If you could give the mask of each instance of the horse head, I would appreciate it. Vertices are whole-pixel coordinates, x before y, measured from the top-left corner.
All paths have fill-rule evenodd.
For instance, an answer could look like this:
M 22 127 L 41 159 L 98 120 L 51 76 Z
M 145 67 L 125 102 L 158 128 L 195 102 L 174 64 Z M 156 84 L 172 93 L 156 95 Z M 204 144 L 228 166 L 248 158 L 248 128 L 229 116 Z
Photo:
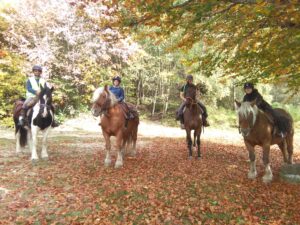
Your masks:
M 243 137 L 247 137 L 250 133 L 255 124 L 257 115 L 258 113 L 258 109 L 256 105 L 256 101 L 255 100 L 252 102 L 242 102 L 242 103 L 235 100 L 236 111 L 237 111 L 239 122 L 239 129 L 243 136 Z
M 111 107 L 117 103 L 117 100 L 115 96 L 109 90 L 108 85 L 105 85 L 104 88 L 100 87 L 101 88 L 96 89 L 93 95 L 92 102 L 92 114 L 97 117 L 98 116 L 104 111 L 109 109 Z
M 188 88 L 185 96 L 186 100 L 186 106 L 190 107 L 189 106 L 196 103 L 196 100 L 197 88 L 196 86 L 192 84 L 192 86 L 191 84 Z
M 41 88 L 41 91 L 38 97 L 39 97 L 39 106 L 40 106 L 39 110 L 39 114 L 40 114 L 42 118 L 47 118 L 50 113 L 52 105 L 52 93 L 54 89 L 53 87 L 48 87 L 46 83 L 45 86 Z

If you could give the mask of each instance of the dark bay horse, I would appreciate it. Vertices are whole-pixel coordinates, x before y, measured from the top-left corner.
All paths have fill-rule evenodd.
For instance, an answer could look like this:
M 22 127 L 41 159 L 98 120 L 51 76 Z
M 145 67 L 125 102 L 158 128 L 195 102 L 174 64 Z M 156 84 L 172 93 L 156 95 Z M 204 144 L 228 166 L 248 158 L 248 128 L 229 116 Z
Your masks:
M 38 97 L 39 99 L 37 103 L 33 108 L 28 110 L 27 114 L 28 114 L 29 127 L 26 128 L 19 125 L 19 118 L 20 112 L 24 101 L 17 100 L 15 104 L 13 116 L 14 121 L 15 125 L 16 143 L 16 152 L 19 154 L 28 142 L 29 147 L 31 150 L 31 160 L 38 160 L 37 149 L 37 136 L 39 131 L 42 131 L 43 135 L 42 144 L 42 148 L 41 157 L 45 159 L 49 158 L 48 157 L 47 148 L 47 137 L 52 125 L 53 121 L 52 100 L 52 96 L 53 88 L 49 88 L 46 84 L 45 87 L 41 89 L 41 91 Z
M 123 167 L 123 152 L 131 154 L 134 157 L 136 153 L 136 144 L 137 136 L 139 121 L 139 116 L 135 110 L 135 118 L 128 121 L 127 127 L 126 125 L 126 121 L 122 107 L 118 102 L 114 94 L 109 91 L 107 85 L 103 88 L 99 88 L 94 92 L 92 102 L 93 102 L 92 111 L 93 116 L 99 116 L 103 113 L 101 117 L 101 126 L 106 145 L 106 157 L 104 162 L 105 166 L 109 166 L 111 163 L 111 155 L 110 157 L 111 146 L 110 137 L 115 135 L 116 139 L 116 147 L 118 152 L 117 159 L 115 164 L 115 168 Z
M 202 112 L 196 98 L 197 91 L 197 87 L 195 85 L 191 85 L 188 89 L 185 97 L 186 99 L 186 103 L 185 110 L 183 115 L 184 121 L 184 125 L 186 132 L 186 137 L 189 153 L 189 159 L 192 159 L 192 140 L 191 133 L 193 129 L 194 131 L 194 147 L 197 143 L 197 149 L 198 159 L 202 158 L 201 157 L 200 146 L 200 137 L 203 123 L 202 122 Z
M 243 136 L 246 147 L 249 153 L 250 163 L 250 170 L 248 174 L 248 178 L 253 179 L 257 177 L 255 152 L 254 147 L 257 145 L 263 147 L 263 161 L 265 168 L 265 173 L 263 177 L 263 182 L 268 182 L 272 181 L 273 175 L 271 170 L 269 157 L 270 149 L 271 145 L 277 144 L 282 152 L 284 161 L 285 163 L 292 164 L 293 162 L 292 158 L 293 154 L 293 135 L 294 137 L 293 119 L 289 113 L 282 109 L 273 109 L 282 116 L 287 118 L 289 122 L 288 127 L 289 127 L 288 131 L 287 136 L 283 138 L 276 135 L 274 131 L 275 128 L 274 123 L 268 114 L 258 109 L 255 102 L 245 102 L 241 103 L 235 100 L 238 115 L 239 123 L 240 130 Z

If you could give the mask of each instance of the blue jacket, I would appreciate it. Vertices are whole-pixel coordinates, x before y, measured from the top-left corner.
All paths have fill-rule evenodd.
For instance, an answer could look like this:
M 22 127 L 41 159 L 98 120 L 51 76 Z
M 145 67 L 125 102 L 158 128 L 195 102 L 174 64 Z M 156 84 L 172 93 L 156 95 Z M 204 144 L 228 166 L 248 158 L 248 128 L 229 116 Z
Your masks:
M 124 95 L 124 91 L 122 87 L 119 87 L 111 86 L 109 89 L 116 97 L 118 101 L 118 102 L 122 102 L 123 101 L 125 97 Z

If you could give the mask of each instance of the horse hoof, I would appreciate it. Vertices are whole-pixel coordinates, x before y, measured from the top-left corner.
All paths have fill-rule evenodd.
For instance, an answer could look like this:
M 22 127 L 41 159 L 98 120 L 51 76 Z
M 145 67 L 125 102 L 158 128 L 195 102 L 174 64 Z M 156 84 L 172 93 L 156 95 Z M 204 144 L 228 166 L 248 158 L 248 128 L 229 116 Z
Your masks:
M 249 171 L 248 176 L 248 178 L 251 179 L 255 179 L 257 177 L 257 173 L 256 172 L 254 173 L 250 173 Z
M 111 161 L 109 160 L 105 160 L 104 165 L 105 167 L 109 167 L 111 165 Z
M 38 160 L 39 159 L 31 159 L 31 162 L 33 165 L 37 164 Z
M 123 165 L 124 164 L 120 162 L 116 162 L 115 166 L 116 170 L 117 168 L 121 168 Z
M 201 158 L 201 156 L 199 156 L 198 155 L 197 160 L 200 160 Z
M 270 183 L 271 182 L 273 177 L 271 176 L 263 176 L 262 180 L 263 180 L 264 183 Z
M 193 158 L 194 157 L 190 156 L 189 155 L 188 160 L 192 160 Z
M 49 160 L 49 157 L 47 156 L 43 157 L 42 156 L 42 160 L 47 161 Z

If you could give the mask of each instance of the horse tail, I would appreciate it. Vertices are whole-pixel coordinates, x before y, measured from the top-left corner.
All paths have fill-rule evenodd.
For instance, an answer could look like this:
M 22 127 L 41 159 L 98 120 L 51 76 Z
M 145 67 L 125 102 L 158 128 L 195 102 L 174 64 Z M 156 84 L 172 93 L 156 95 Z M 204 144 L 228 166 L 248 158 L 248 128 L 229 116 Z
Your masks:
M 18 129 L 20 133 L 20 145 L 21 147 L 25 147 L 25 146 L 27 143 L 27 137 L 28 133 L 27 129 L 23 128 L 25 127 L 19 126 L 19 129 Z

